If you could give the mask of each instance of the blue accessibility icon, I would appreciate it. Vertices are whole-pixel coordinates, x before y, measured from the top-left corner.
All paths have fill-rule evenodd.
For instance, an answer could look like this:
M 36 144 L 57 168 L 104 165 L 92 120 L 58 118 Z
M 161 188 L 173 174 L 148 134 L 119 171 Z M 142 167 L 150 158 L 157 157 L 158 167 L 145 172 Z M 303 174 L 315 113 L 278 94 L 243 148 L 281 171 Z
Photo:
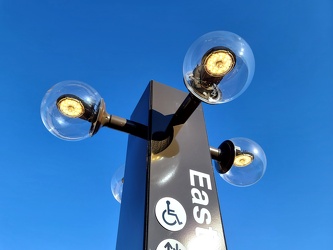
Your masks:
M 171 226 L 175 225 L 177 223 L 178 225 L 182 225 L 183 224 L 179 219 L 176 213 L 175 214 L 175 210 L 170 209 L 170 202 L 168 199 L 166 202 L 167 207 L 163 212 L 162 217 L 165 223 Z
M 161 226 L 162 226 L 166 229 L 172 231 L 178 231 L 184 228 L 186 224 L 187 219 L 186 212 L 184 208 L 180 202 L 175 199 L 171 197 L 165 197 L 160 199 L 157 203 L 155 207 L 155 214 L 157 219 Z

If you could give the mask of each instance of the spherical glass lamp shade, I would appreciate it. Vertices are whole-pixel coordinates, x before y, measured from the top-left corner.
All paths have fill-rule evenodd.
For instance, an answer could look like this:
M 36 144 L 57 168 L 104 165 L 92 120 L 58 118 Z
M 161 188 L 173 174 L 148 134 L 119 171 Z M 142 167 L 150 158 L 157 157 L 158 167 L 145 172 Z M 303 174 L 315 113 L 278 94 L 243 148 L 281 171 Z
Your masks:
M 45 126 L 52 134 L 61 139 L 75 141 L 84 139 L 92 135 L 91 128 L 92 130 L 92 125 L 97 118 L 100 104 L 102 99 L 98 92 L 85 83 L 77 81 L 64 81 L 58 83 L 48 90 L 42 101 L 40 111 L 42 120 Z
M 111 190 L 114 197 L 120 204 L 121 202 L 123 189 L 124 181 L 125 165 L 122 165 L 121 167 L 117 169 L 112 178 L 111 183 Z
M 267 162 L 265 154 L 262 148 L 258 144 L 251 140 L 246 138 L 234 138 L 229 140 L 235 145 L 235 156 L 233 164 L 229 171 L 224 174 L 219 175 L 227 182 L 233 185 L 243 187 L 252 185 L 259 181 L 265 173 Z
M 233 33 L 225 31 L 214 31 L 206 34 L 197 39 L 189 48 L 185 56 L 183 66 L 183 72 L 184 82 L 189 91 L 200 100 L 209 104 L 216 104 L 229 102 L 243 93 L 249 85 L 253 77 L 255 66 L 254 56 L 250 47 L 244 39 Z

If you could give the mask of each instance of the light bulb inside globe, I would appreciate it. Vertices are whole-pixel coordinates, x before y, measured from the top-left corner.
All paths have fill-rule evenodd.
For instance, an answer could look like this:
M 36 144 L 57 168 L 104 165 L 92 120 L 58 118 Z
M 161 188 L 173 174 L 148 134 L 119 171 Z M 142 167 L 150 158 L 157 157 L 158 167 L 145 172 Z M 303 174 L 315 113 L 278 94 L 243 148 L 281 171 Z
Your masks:
M 232 70 L 235 64 L 235 56 L 233 52 L 227 48 L 221 47 L 215 47 L 209 51 L 205 54 L 202 60 L 202 63 L 204 67 L 205 72 L 210 76 L 219 78 L 224 76 Z
M 102 98 L 96 108 L 92 105 L 86 102 L 79 97 L 75 95 L 71 94 L 64 94 L 66 95 L 61 95 L 57 100 L 56 102 L 58 110 L 65 116 L 69 117 L 70 118 L 79 118 L 87 121 L 92 123 L 96 122 L 97 119 L 100 112 L 106 112 L 104 107 L 103 111 L 100 108 L 101 104 L 103 106 L 104 102 Z
M 220 173 L 220 175 L 224 180 L 233 185 L 242 187 L 249 186 L 254 184 L 261 179 L 265 172 L 266 168 L 267 162 L 265 154 L 263 150 L 258 144 L 251 140 L 246 138 L 234 138 L 229 140 L 225 141 L 220 145 L 218 149 L 211 149 L 212 158 L 215 160 L 215 166 L 216 170 Z
M 240 37 L 234 33 L 223 31 L 217 31 L 208 33 L 199 38 L 191 45 L 184 58 L 183 69 L 184 82 L 189 91 L 200 100 L 207 103 L 212 104 L 224 103 L 232 100 L 239 96 L 248 86 L 252 79 L 254 71 L 254 59 L 252 51 L 248 44 Z
M 241 148 L 236 146 L 235 149 L 236 149 L 236 153 L 233 165 L 237 167 L 245 167 L 252 163 L 254 159 L 254 155 L 252 153 L 244 151 L 241 150 Z
M 64 115 L 71 118 L 77 118 L 81 117 L 84 113 L 84 107 L 81 101 L 76 98 L 68 97 L 64 96 L 64 97 L 59 98 L 57 102 L 57 106 L 60 112 Z
M 96 122 L 100 113 L 103 102 L 103 100 L 96 90 L 87 84 L 79 81 L 63 81 L 53 86 L 52 88 L 48 90 L 43 99 L 41 105 L 41 117 L 45 126 L 52 134 L 61 139 L 74 141 L 77 140 L 81 140 L 93 135 L 96 127 Z

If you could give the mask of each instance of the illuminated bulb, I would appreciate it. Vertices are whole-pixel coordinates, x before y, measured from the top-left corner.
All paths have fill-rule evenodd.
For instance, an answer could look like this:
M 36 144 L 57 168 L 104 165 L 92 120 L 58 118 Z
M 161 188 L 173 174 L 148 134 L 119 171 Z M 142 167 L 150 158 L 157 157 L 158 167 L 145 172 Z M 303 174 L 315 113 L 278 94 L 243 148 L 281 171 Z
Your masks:
M 247 154 L 245 153 L 246 154 L 241 154 L 236 156 L 234 161 L 234 165 L 238 167 L 245 167 L 249 165 L 253 160 L 253 156 L 251 154 Z
M 224 179 L 224 180 L 233 185 L 241 187 L 249 186 L 254 184 L 261 179 L 265 172 L 267 163 L 266 157 L 264 152 L 262 148 L 258 144 L 251 140 L 246 138 L 233 138 L 229 140 L 227 140 L 232 142 L 234 146 L 234 151 L 225 150 L 226 152 L 224 158 L 228 158 L 228 153 L 233 160 L 232 167 L 226 172 L 219 175 Z M 217 165 L 217 169 L 224 169 L 221 166 Z M 223 151 L 226 148 L 221 148 Z M 234 152 L 234 157 L 232 153 L 232 152 Z M 221 144 L 222 146 L 225 144 Z M 232 147 L 229 148 L 232 149 Z
M 42 101 L 40 111 L 42 120 L 45 126 L 51 134 L 61 139 L 74 141 L 77 140 L 81 140 L 93 135 L 97 131 L 96 127 L 96 123 L 103 101 L 97 91 L 87 84 L 79 81 L 70 80 L 57 83 L 47 91 Z
M 76 118 L 81 117 L 84 113 L 84 107 L 82 103 L 82 102 L 77 99 L 69 97 L 65 97 L 57 101 L 57 106 L 60 112 L 64 115 L 71 118 Z
M 232 70 L 235 64 L 235 59 L 233 55 L 229 51 L 225 50 L 216 50 L 218 51 L 214 51 L 211 53 L 206 57 L 204 62 L 205 70 L 209 75 L 216 77 L 221 77 L 225 75 Z
M 206 34 L 198 38 L 189 48 L 185 56 L 183 66 L 183 76 L 185 85 L 190 92 L 192 94 L 200 100 L 209 104 L 216 104 L 229 102 L 236 98 L 244 92 L 249 85 L 253 77 L 255 66 L 254 57 L 251 49 L 244 39 L 233 33 L 225 31 L 214 31 Z
M 245 167 L 252 163 L 254 159 L 254 155 L 250 153 L 245 151 L 241 151 L 241 149 L 240 148 L 236 146 L 236 153 L 233 165 L 237 167 Z

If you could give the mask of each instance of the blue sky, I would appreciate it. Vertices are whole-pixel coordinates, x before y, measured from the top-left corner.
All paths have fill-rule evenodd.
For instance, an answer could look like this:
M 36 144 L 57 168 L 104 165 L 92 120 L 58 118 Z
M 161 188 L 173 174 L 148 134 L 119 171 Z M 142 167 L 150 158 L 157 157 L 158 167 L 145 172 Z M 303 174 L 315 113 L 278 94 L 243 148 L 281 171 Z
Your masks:
M 333 116 L 332 94 L 333 90 L 333 4 L 331 0 L 231 1 L 213 0 L 203 1 L 88 1 L 52 0 L 38 1 L 0 0 L 0 99 L 2 106 L 1 116 L 0 173 L 0 250 L 115 249 L 120 206 L 109 191 L 112 174 L 125 162 L 127 135 L 104 128 L 93 138 L 77 142 L 61 141 L 49 133 L 44 127 L 40 118 L 40 103 L 46 91 L 57 82 L 73 79 L 83 81 L 93 86 L 104 97 L 109 113 L 129 118 L 148 82 L 153 79 L 187 92 L 182 80 L 182 64 L 187 49 L 196 38 L 210 31 L 225 30 L 240 34 L 250 45 L 256 58 L 256 71 L 251 85 L 240 97 L 229 103 L 216 106 L 204 105 L 209 144 L 216 147 L 224 140 L 235 137 L 249 137 L 264 147 L 268 161 L 266 175 L 256 185 L 246 188 L 236 188 L 217 178 L 217 183 L 227 242 L 230 250 L 321 249 L 333 249 L 333 170 L 332 166 Z

